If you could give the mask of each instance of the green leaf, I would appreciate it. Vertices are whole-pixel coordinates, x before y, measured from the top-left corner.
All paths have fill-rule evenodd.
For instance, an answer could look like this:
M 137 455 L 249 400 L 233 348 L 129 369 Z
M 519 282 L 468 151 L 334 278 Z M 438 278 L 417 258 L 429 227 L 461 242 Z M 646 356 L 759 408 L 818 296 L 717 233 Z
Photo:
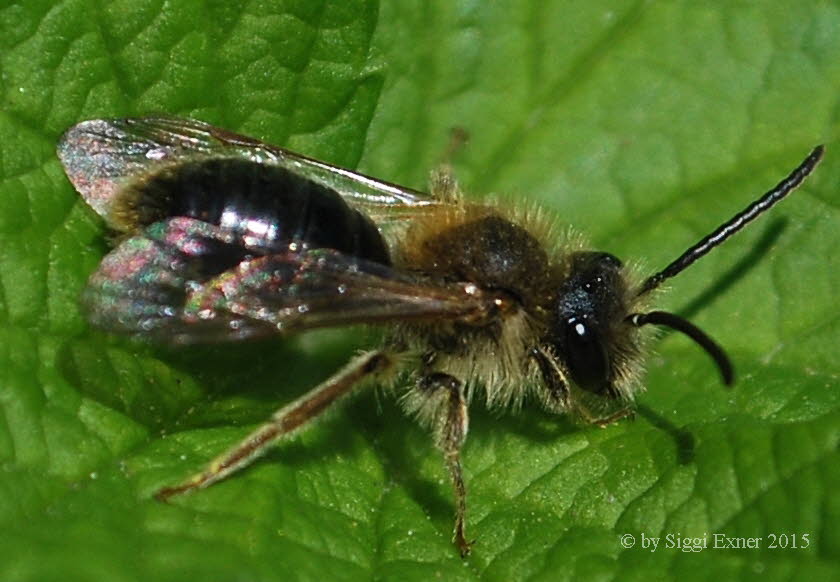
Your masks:
M 624 2 L 455 1 L 291 0 L 285 2 L 31 0 L 0 4 L 0 524 L 0 580 L 330 580 L 787 579 L 840 577 L 840 454 L 840 311 L 840 215 L 837 89 L 840 85 L 840 1 Z M 757 223 L 674 280 L 660 306 L 688 316 L 726 347 L 738 368 L 738 384 L 730 391 L 723 389 L 707 356 L 678 334 L 656 342 L 637 418 L 602 429 L 580 426 L 530 407 L 515 415 L 488 411 L 475 401 L 464 456 L 469 493 L 469 535 L 478 539 L 472 556 L 463 562 L 450 543 L 453 506 L 445 468 L 426 435 L 390 399 L 364 393 L 304 435 L 229 480 L 165 506 L 150 496 L 195 470 L 271 413 L 334 371 L 365 339 L 355 332 L 328 331 L 279 342 L 174 351 L 142 347 L 89 330 L 78 309 L 77 296 L 108 247 L 103 226 L 67 183 L 53 150 L 62 131 L 82 119 L 161 113 L 194 117 L 417 188 L 445 153 L 451 127 L 465 128 L 471 140 L 452 160 L 464 186 L 477 200 L 494 193 L 511 202 L 538 203 L 559 220 L 588 234 L 593 246 L 641 264 L 643 273 L 659 268 L 786 175 L 816 143 L 827 143 L 827 158 L 801 190 Z M 760 540 L 753 549 L 714 548 L 714 534 Z M 709 546 L 692 551 L 665 546 L 672 541 L 706 537 Z M 642 536 L 659 538 L 658 548 L 642 547 Z

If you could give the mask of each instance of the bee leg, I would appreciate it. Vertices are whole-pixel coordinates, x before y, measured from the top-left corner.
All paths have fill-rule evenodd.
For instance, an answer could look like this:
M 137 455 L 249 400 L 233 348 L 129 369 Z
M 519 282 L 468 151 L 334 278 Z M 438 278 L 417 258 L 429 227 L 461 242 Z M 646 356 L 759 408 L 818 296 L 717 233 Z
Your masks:
M 556 359 L 552 357 L 544 350 L 540 348 L 533 348 L 529 355 L 536 363 L 540 372 L 543 382 L 542 389 L 543 400 L 547 408 L 551 410 L 562 412 L 568 411 L 570 407 L 570 395 L 568 383 L 563 372 L 558 365 Z
M 563 411 L 572 411 L 576 413 L 586 422 L 604 428 L 624 418 L 633 418 L 635 414 L 634 409 L 628 405 L 604 417 L 598 417 L 582 404 L 575 402 L 571 395 L 567 381 L 564 374 L 555 361 L 544 349 L 536 348 L 529 353 L 536 363 L 543 379 L 544 399 L 545 404 L 550 410 Z
M 397 358 L 389 353 L 378 351 L 360 355 L 333 376 L 298 399 L 275 412 L 270 420 L 261 425 L 235 446 L 209 463 L 206 468 L 181 484 L 160 489 L 154 496 L 163 502 L 175 495 L 209 486 L 223 479 L 232 473 L 247 466 L 268 450 L 269 446 L 282 438 L 288 437 L 307 425 L 363 381 L 371 379 L 393 370 L 397 363 Z
M 429 191 L 433 198 L 449 204 L 460 205 L 464 204 L 464 196 L 453 170 L 452 163 L 454 158 L 464 149 L 470 138 L 469 132 L 464 128 L 459 126 L 455 126 L 450 128 L 448 145 L 443 152 L 436 168 L 430 173 L 429 182 Z
M 437 168 L 431 172 L 429 180 L 429 191 L 434 198 L 441 201 L 457 205 L 463 203 L 463 194 L 455 177 L 451 163 L 456 154 L 461 151 L 469 139 L 469 133 L 462 127 L 452 127 L 450 131 L 449 143 L 442 156 Z
M 431 195 L 436 199 L 449 204 L 460 205 L 463 201 L 463 194 L 456 179 L 448 166 L 441 166 L 432 172 L 429 181 L 429 187 Z
M 580 409 L 582 415 L 590 424 L 595 424 L 601 428 L 605 428 L 608 426 L 625 418 L 629 418 L 631 419 L 635 417 L 635 410 L 628 405 L 604 417 L 594 417 L 588 410 Z
M 466 539 L 465 534 L 466 506 L 466 490 L 460 458 L 460 452 L 466 438 L 468 429 L 468 414 L 463 383 L 453 376 L 442 373 L 429 373 L 421 378 L 418 389 L 427 399 L 437 400 L 431 420 L 433 425 L 435 444 L 442 452 L 453 483 L 455 503 L 455 522 L 452 542 L 458 547 L 462 558 L 469 554 L 473 542 Z
M 447 146 L 442 155 L 440 161 L 440 165 L 448 167 L 451 166 L 453 159 L 458 154 L 463 151 L 470 138 L 469 132 L 464 127 L 458 126 L 452 126 L 449 132 L 449 140 Z

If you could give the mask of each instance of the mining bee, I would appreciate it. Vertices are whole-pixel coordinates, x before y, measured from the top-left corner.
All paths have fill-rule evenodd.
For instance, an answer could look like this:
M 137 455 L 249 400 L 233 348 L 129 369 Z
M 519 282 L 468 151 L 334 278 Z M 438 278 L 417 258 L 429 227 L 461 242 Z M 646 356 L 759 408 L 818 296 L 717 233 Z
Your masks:
M 465 534 L 466 494 L 460 455 L 467 434 L 469 402 L 481 398 L 491 407 L 517 407 L 528 397 L 548 409 L 603 426 L 631 414 L 633 398 L 642 388 L 642 366 L 652 325 L 669 328 L 687 335 L 711 356 L 727 386 L 734 381 L 733 367 L 723 349 L 704 332 L 676 314 L 650 309 L 656 290 L 786 196 L 812 172 L 824 152 L 820 145 L 788 177 L 652 276 L 641 278 L 610 253 L 588 250 L 579 237 L 563 232 L 537 208 L 467 200 L 448 173 L 435 174 L 428 194 L 331 165 L 197 121 L 168 118 L 90 120 L 72 127 L 61 139 L 57 152 L 74 187 L 117 235 L 118 243 L 92 274 L 82 299 L 90 324 L 105 330 L 170 344 L 234 341 L 354 324 L 382 325 L 385 333 L 380 347 L 357 356 L 329 379 L 280 409 L 239 443 L 182 483 L 159 490 L 159 500 L 209 486 L 251 463 L 274 443 L 307 426 L 343 397 L 373 382 L 398 390 L 403 407 L 429 429 L 451 475 L 455 501 L 454 543 L 464 556 L 472 546 Z

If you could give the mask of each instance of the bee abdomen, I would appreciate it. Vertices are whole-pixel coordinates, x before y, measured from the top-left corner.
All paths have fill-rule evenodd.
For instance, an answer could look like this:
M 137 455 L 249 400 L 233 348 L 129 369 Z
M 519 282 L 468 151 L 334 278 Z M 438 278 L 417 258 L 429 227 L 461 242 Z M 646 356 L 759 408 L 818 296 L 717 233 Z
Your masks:
M 114 206 L 114 222 L 128 232 L 140 230 L 158 221 L 177 216 L 192 218 L 228 229 L 249 250 L 268 253 L 288 250 L 292 243 L 300 248 L 329 248 L 359 258 L 390 265 L 388 250 L 375 224 L 366 216 L 348 205 L 337 192 L 282 167 L 258 163 L 238 158 L 212 158 L 167 166 L 126 188 Z

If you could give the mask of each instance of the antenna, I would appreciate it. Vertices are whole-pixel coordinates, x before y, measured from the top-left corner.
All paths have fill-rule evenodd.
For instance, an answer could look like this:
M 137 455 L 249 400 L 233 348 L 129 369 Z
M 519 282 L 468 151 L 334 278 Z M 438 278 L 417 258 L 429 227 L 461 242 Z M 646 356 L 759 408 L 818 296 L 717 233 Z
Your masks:
M 730 387 L 734 382 L 734 370 L 730 360 L 722 348 L 704 332 L 696 326 L 683 318 L 671 313 L 660 311 L 654 311 L 646 313 L 636 313 L 627 318 L 632 325 L 639 327 L 650 324 L 664 326 L 683 333 L 700 346 L 713 359 L 719 370 L 725 385 Z
M 801 164 L 776 186 L 687 250 L 678 258 L 662 270 L 647 279 L 638 291 L 637 296 L 645 295 L 657 287 L 665 280 L 678 274 L 743 228 L 749 223 L 785 197 L 804 181 L 807 176 L 812 172 L 823 156 L 825 146 L 819 145 L 809 154 Z

